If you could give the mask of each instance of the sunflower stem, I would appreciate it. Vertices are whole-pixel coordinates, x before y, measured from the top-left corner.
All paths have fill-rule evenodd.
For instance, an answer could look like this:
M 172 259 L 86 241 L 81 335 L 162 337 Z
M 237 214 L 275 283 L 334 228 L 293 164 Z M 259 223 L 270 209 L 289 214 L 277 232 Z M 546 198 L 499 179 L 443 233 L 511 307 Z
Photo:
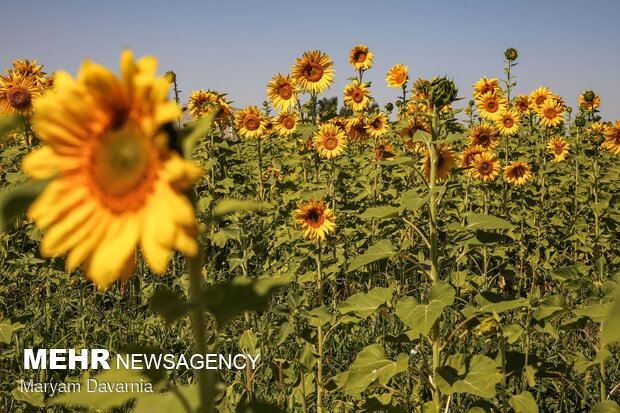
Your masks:
M 257 147 L 258 161 L 258 171 L 259 193 L 259 197 L 262 201 L 263 199 L 263 187 L 262 174 L 263 166 L 262 157 L 261 144 L 261 140 L 262 139 L 258 138 L 256 147 Z
M 318 356 L 317 367 L 317 413 L 322 412 L 323 394 L 323 342 L 324 340 L 322 326 L 319 325 L 317 335 Z M 322 270 L 321 263 L 322 259 L 321 255 L 322 251 L 322 243 L 319 237 L 317 245 L 316 266 L 317 264 L 317 286 L 319 306 L 324 305 L 324 297 L 322 277 Z

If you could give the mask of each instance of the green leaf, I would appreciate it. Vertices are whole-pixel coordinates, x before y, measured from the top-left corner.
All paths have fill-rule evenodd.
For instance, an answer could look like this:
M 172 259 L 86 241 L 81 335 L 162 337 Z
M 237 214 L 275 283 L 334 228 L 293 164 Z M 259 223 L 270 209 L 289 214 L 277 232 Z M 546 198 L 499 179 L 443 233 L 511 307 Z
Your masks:
M 413 143 L 414 142 L 422 142 L 428 144 L 432 141 L 432 136 L 431 134 L 420 129 L 418 129 L 412 138 Z
M 501 313 L 507 311 L 524 307 L 530 307 L 529 301 L 525 298 L 521 297 L 514 299 L 506 299 L 499 295 L 488 292 L 485 292 L 475 297 L 480 307 L 475 311 L 478 313 Z
M 358 293 L 350 297 L 341 304 L 337 309 L 341 314 L 348 314 L 353 313 L 362 318 L 368 317 L 381 307 L 385 306 L 392 296 L 394 291 L 393 288 L 377 287 L 372 289 L 367 293 Z
M 0 231 L 5 231 L 14 221 L 17 217 L 25 212 L 36 198 L 44 189 L 51 180 L 41 180 L 37 181 L 32 181 L 22 185 L 14 186 L 7 190 L 0 192 Z
M 397 217 L 399 212 L 399 208 L 391 206 L 382 206 L 380 207 L 375 207 L 369 208 L 363 213 L 359 215 L 360 218 L 365 219 L 369 219 L 376 218 L 380 219 L 391 218 Z
M 399 354 L 398 359 L 394 361 L 387 359 L 383 348 L 378 344 L 374 344 L 364 348 L 358 355 L 348 371 L 348 375 L 344 386 L 344 390 L 346 394 L 359 398 L 362 392 L 369 388 L 372 384 L 386 385 L 395 374 L 406 371 L 408 367 L 408 356 L 403 353 Z
M 182 131 L 182 144 L 181 142 L 184 157 L 188 159 L 192 158 L 194 149 L 198 141 L 207 135 L 211 129 L 211 124 L 219 112 L 219 108 L 214 108 L 206 117 L 194 122 Z
M 489 215 L 476 213 L 470 213 L 467 217 L 467 224 L 464 229 L 471 230 L 476 230 L 483 229 L 481 230 L 500 229 L 512 229 L 513 225 L 509 222 L 501 218 Z
M 518 395 L 513 395 L 509 401 L 509 405 L 514 409 L 515 413 L 538 413 L 539 411 L 538 407 L 534 398 L 528 391 L 524 391 Z
M 613 302 L 602 324 L 602 329 L 601 344 L 606 345 L 620 340 L 620 290 L 619 288 L 615 299 Z
M 9 133 L 23 125 L 26 119 L 18 115 L 12 115 L 5 118 L 0 121 L 0 142 L 4 142 L 9 134 Z
M 620 413 L 620 406 L 617 402 L 609 400 L 606 400 L 606 401 L 596 404 L 590 412 L 591 413 Z
M 454 288 L 448 283 L 444 281 L 440 281 L 432 285 L 430 292 L 430 296 L 431 300 L 437 300 L 441 302 L 446 306 L 452 305 L 454 303 L 456 292 Z
M 352 271 L 368 264 L 382 259 L 394 257 L 397 253 L 396 249 L 391 242 L 391 241 L 384 239 L 372 246 L 365 252 L 361 255 L 356 256 L 349 266 L 348 271 Z
M 445 303 L 439 300 L 433 300 L 427 305 L 419 304 L 411 297 L 405 297 L 396 304 L 396 313 L 403 323 L 412 329 L 426 336 L 435 322 L 441 315 L 446 305 Z
M 24 402 L 29 404 L 35 407 L 41 407 L 41 408 L 45 406 L 44 397 L 45 393 L 43 392 L 28 391 L 26 392 L 22 391 L 20 385 L 11 391 L 11 395 L 14 400 Z M 18 383 L 22 383 L 19 380 Z
M 213 212 L 213 219 L 220 219 L 225 216 L 231 214 L 238 212 L 242 212 L 255 210 L 259 209 L 263 207 L 261 203 L 251 200 L 244 200 L 229 198 L 220 200 L 214 207 Z
M 7 319 L 0 322 L 0 343 L 10 344 L 11 342 L 13 333 L 18 330 L 23 328 L 25 326 L 20 323 L 12 323 Z
M 495 395 L 495 385 L 501 381 L 502 376 L 497 369 L 496 364 L 492 359 L 482 355 L 475 355 L 470 358 L 464 355 L 453 355 L 448 357 L 446 365 L 437 369 L 438 376 L 436 385 L 446 394 L 461 393 L 467 393 L 479 396 L 485 398 L 493 398 Z
M 428 202 L 428 194 L 421 196 L 414 190 L 409 190 L 402 194 L 401 201 L 401 207 L 412 212 L 415 212 Z
M 190 385 L 177 387 L 171 391 L 161 394 L 149 394 L 137 400 L 135 407 L 132 411 L 134 413 L 157 413 L 180 412 L 187 411 L 183 402 L 184 400 L 189 406 L 191 411 L 196 411 L 200 405 L 200 396 L 198 391 L 198 387 L 195 383 Z
M 610 311 L 613 303 L 609 302 L 607 303 L 599 304 L 595 304 L 578 309 L 573 311 L 577 316 L 584 316 L 589 318 L 595 322 L 602 322 L 606 320 Z

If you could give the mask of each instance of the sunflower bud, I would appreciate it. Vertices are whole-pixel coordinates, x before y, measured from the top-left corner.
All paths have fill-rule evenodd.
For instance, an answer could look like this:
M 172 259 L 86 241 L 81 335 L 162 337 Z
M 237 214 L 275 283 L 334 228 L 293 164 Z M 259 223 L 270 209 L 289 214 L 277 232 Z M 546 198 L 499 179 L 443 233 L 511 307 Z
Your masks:
M 517 59 L 518 57 L 518 51 L 514 48 L 511 47 L 511 48 L 506 49 L 505 54 L 506 59 L 509 61 L 513 61 Z
M 385 105 L 385 110 L 389 113 L 391 113 L 393 111 L 394 107 L 393 103 L 389 102 Z
M 572 109 L 573 111 L 572 107 L 568 107 L 567 105 L 566 109 L 567 113 L 570 113 L 568 114 L 572 113 Z
M 575 117 L 575 125 L 580 128 L 582 128 L 584 127 L 586 123 L 586 118 L 580 115 Z
M 171 84 L 175 83 L 176 81 L 176 76 L 175 72 L 171 71 L 167 71 L 164 75 L 165 79 Z
M 428 99 L 439 109 L 451 103 L 456 99 L 458 91 L 453 81 L 449 80 L 445 77 L 433 79 L 428 86 Z
M 590 103 L 594 102 L 596 95 L 594 91 L 590 90 L 586 90 L 583 94 L 583 99 L 584 97 L 585 102 Z
M 488 317 L 481 322 L 477 327 L 478 333 L 483 336 L 491 336 L 497 334 L 499 330 L 499 324 L 497 320 L 493 317 Z

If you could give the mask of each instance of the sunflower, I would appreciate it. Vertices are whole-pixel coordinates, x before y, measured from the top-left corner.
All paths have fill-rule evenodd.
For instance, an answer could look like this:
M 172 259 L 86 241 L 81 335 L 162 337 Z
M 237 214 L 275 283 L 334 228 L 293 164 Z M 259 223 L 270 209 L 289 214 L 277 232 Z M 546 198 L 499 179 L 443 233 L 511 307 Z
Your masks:
M 422 119 L 418 118 L 414 118 L 407 121 L 400 131 L 400 135 L 403 142 L 407 149 L 415 153 L 422 153 L 424 150 L 424 144 L 421 142 L 415 142 L 412 140 L 416 132 L 420 130 L 430 133 L 430 124 L 426 121 Z
M 147 265 L 156 273 L 164 274 L 173 249 L 193 257 L 199 249 L 194 238 L 197 228 L 194 210 L 183 192 L 192 186 L 202 174 L 202 169 L 169 148 L 168 136 L 163 130 L 164 125 L 177 119 L 180 113 L 176 103 L 167 100 L 169 84 L 163 77 L 155 78 L 157 60 L 152 57 L 145 57 L 135 62 L 131 51 L 125 50 L 121 57 L 121 75 L 119 79 L 108 69 L 88 61 L 84 62 L 76 79 L 63 71 L 56 74 L 57 92 L 42 97 L 32 120 L 41 140 L 48 144 L 27 155 L 23 162 L 23 168 L 33 179 L 47 179 L 55 177 L 29 208 L 28 215 L 39 227 L 48 228 L 40 246 L 42 255 L 48 257 L 67 254 L 66 267 L 70 271 L 82 264 L 86 274 L 98 288 L 105 288 L 115 281 L 131 277 L 135 264 L 135 249 L 140 246 Z
M 304 232 L 304 239 L 325 239 L 325 235 L 333 231 L 335 227 L 335 218 L 333 213 L 329 207 L 321 199 L 320 201 L 313 199 L 299 204 L 294 214 L 295 222 L 299 224 Z
M 370 52 L 368 47 L 363 45 L 356 45 L 351 51 L 349 57 L 349 62 L 355 70 L 366 70 L 372 67 L 374 57 L 374 53 Z
M 515 100 L 514 105 L 519 111 L 521 113 L 525 115 L 526 115 L 530 114 L 532 107 L 531 108 L 532 105 L 530 97 L 526 95 L 521 94 L 520 93 Z
M 496 126 L 488 123 L 481 123 L 469 129 L 469 136 L 470 134 L 468 145 L 470 146 L 474 146 L 478 145 L 485 149 L 491 149 L 498 145 L 499 141 L 497 137 L 498 129 Z
M 484 182 L 489 182 L 495 180 L 498 175 L 501 168 L 497 159 L 496 155 L 489 151 L 486 151 L 482 153 L 475 155 L 472 164 L 473 168 L 471 171 L 471 175 L 474 179 L 478 179 Z
M 558 100 L 554 98 L 549 98 L 540 106 L 536 110 L 540 118 L 540 122 L 543 126 L 554 127 L 559 125 L 563 120 L 563 114 L 564 110 Z
M 214 91 L 194 90 L 189 97 L 188 109 L 194 120 L 204 118 L 210 115 L 213 110 L 217 110 L 214 120 L 215 123 L 220 126 L 227 126 L 233 116 L 231 105 L 224 99 L 226 95 Z
M 274 119 L 269 117 L 265 117 L 264 120 L 264 132 L 263 136 L 268 136 L 275 132 L 275 126 Z
M 498 90 L 493 92 L 488 92 L 482 95 L 478 99 L 478 107 L 480 115 L 480 118 L 487 120 L 493 121 L 497 119 L 499 114 L 506 110 L 506 105 L 507 103 L 505 98 Z
M 437 180 L 442 181 L 446 180 L 450 173 L 450 169 L 456 165 L 456 159 L 450 148 L 446 145 L 436 145 L 438 158 L 437 161 Z M 430 179 L 431 166 L 430 163 L 430 155 L 427 149 L 425 151 L 424 157 L 421 161 L 423 170 L 427 178 Z
M 429 113 L 429 109 L 427 105 L 421 101 L 416 99 L 412 100 L 409 100 L 405 106 L 405 110 L 406 114 L 412 115 L 415 116 L 420 114 Z
M 620 156 L 620 121 L 616 121 L 615 125 L 609 127 L 605 133 L 605 142 L 603 142 L 602 147 L 608 150 L 613 153 L 617 156 Z
M 504 175 L 504 179 L 510 184 L 519 186 L 527 183 L 531 176 L 531 168 L 528 163 L 519 161 L 512 162 L 505 168 Z
M 367 119 L 363 116 L 355 116 L 357 117 L 350 118 L 347 123 L 347 128 L 346 132 L 351 140 L 358 143 L 362 143 L 371 138 L 366 128 L 367 124 Z
M 369 103 L 369 91 L 367 88 L 367 83 L 363 82 L 360 84 L 358 80 L 354 80 L 352 84 L 346 85 L 344 91 L 344 104 L 352 108 L 354 112 L 361 112 L 365 111 L 368 107 Z
M 346 148 L 346 138 L 345 134 L 341 129 L 334 125 L 329 123 L 320 124 L 319 130 L 314 134 L 314 145 L 320 156 L 330 159 L 338 156 L 343 153 Z
M 588 140 L 593 146 L 597 147 L 601 145 L 605 140 L 605 133 L 608 131 L 609 127 L 606 123 L 595 122 L 587 129 L 586 135 Z
M 296 63 L 292 68 L 292 76 L 295 83 L 301 87 L 304 92 L 309 92 L 315 94 L 322 94 L 323 90 L 330 87 L 330 84 L 333 80 L 335 71 L 331 68 L 333 65 L 331 58 L 326 54 L 318 50 L 311 51 L 309 50 L 303 54 L 301 59 L 296 59 Z
M 497 118 L 496 121 L 500 134 L 504 136 L 509 136 L 513 135 L 518 132 L 519 128 L 520 120 L 520 114 L 518 110 L 513 108 L 507 110 L 500 113 Z
M 257 106 L 248 106 L 237 113 L 236 120 L 236 126 L 239 134 L 244 137 L 250 139 L 261 139 L 265 134 L 266 119 Z
M 396 88 L 400 88 L 407 83 L 408 79 L 408 68 L 402 64 L 396 64 L 389 70 L 387 74 L 386 81 L 389 87 Z
M 423 100 L 428 99 L 427 89 L 430 83 L 430 81 L 426 79 L 420 78 L 418 78 L 414 83 L 412 89 L 413 94 L 413 98 L 420 99 L 418 100 Z
M 546 87 L 541 86 L 530 94 L 531 103 L 537 108 L 543 105 L 546 100 L 554 96 L 554 94 Z
M 589 110 L 591 111 L 599 107 L 601 102 L 600 98 L 597 94 L 592 91 L 586 91 L 579 96 L 579 107 L 585 110 Z M 590 101 L 586 100 L 586 97 L 588 97 Z M 591 96 L 587 96 L 586 94 L 591 94 Z
M 348 120 L 340 117 L 336 116 L 328 120 L 328 122 L 336 126 L 342 130 L 343 132 L 347 133 L 348 125 Z
M 18 75 L 24 77 L 31 77 L 31 76 L 35 78 L 35 83 L 43 89 L 47 88 L 48 80 L 46 77 L 47 73 L 42 71 L 44 65 L 37 65 L 36 59 L 31 62 L 27 59 L 22 60 L 18 59 L 12 62 L 14 69 L 8 69 L 7 72 L 11 75 Z
M 8 76 L 4 76 L 0 77 L 0 116 L 4 114 L 9 115 L 15 114 L 26 115 L 32 114 L 36 101 L 42 94 L 41 89 L 38 85 L 34 76 L 24 76 L 17 73 L 13 73 Z
M 564 160 L 569 151 L 570 146 L 562 136 L 557 138 L 552 138 L 548 144 L 547 148 L 554 156 L 553 162 L 557 163 Z
M 290 75 L 285 76 L 281 73 L 277 73 L 268 84 L 267 94 L 270 102 L 275 108 L 282 111 L 286 111 L 294 107 L 297 101 L 297 90 Z
M 386 140 L 382 140 L 377 143 L 376 147 L 371 149 L 374 154 L 377 161 L 381 161 L 392 160 L 396 156 L 394 151 L 394 147 Z
M 291 135 L 296 129 L 299 120 L 299 116 L 292 112 L 282 112 L 274 119 L 275 129 L 280 135 L 287 136 Z
M 369 135 L 374 138 L 378 138 L 384 136 L 388 131 L 387 123 L 388 119 L 386 114 L 382 112 L 378 112 L 367 120 L 366 125 L 366 129 Z
M 473 95 L 476 99 L 489 92 L 494 92 L 500 89 L 499 84 L 497 78 L 488 79 L 484 77 L 477 82 L 472 86 L 474 90 Z
M 469 146 L 465 148 L 461 158 L 461 168 L 468 168 L 472 166 L 474 161 L 475 156 L 484 153 L 486 149 L 478 145 L 474 146 Z M 467 175 L 473 173 L 471 168 L 466 171 Z

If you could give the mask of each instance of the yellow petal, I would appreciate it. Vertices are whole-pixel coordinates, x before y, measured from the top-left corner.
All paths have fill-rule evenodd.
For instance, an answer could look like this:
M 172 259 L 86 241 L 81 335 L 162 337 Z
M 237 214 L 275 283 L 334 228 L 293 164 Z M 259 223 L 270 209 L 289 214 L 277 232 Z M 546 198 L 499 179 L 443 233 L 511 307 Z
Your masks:
M 44 146 L 26 155 L 22 163 L 22 169 L 34 179 L 46 179 L 50 178 L 59 172 L 62 164 L 61 158 L 48 146 Z

